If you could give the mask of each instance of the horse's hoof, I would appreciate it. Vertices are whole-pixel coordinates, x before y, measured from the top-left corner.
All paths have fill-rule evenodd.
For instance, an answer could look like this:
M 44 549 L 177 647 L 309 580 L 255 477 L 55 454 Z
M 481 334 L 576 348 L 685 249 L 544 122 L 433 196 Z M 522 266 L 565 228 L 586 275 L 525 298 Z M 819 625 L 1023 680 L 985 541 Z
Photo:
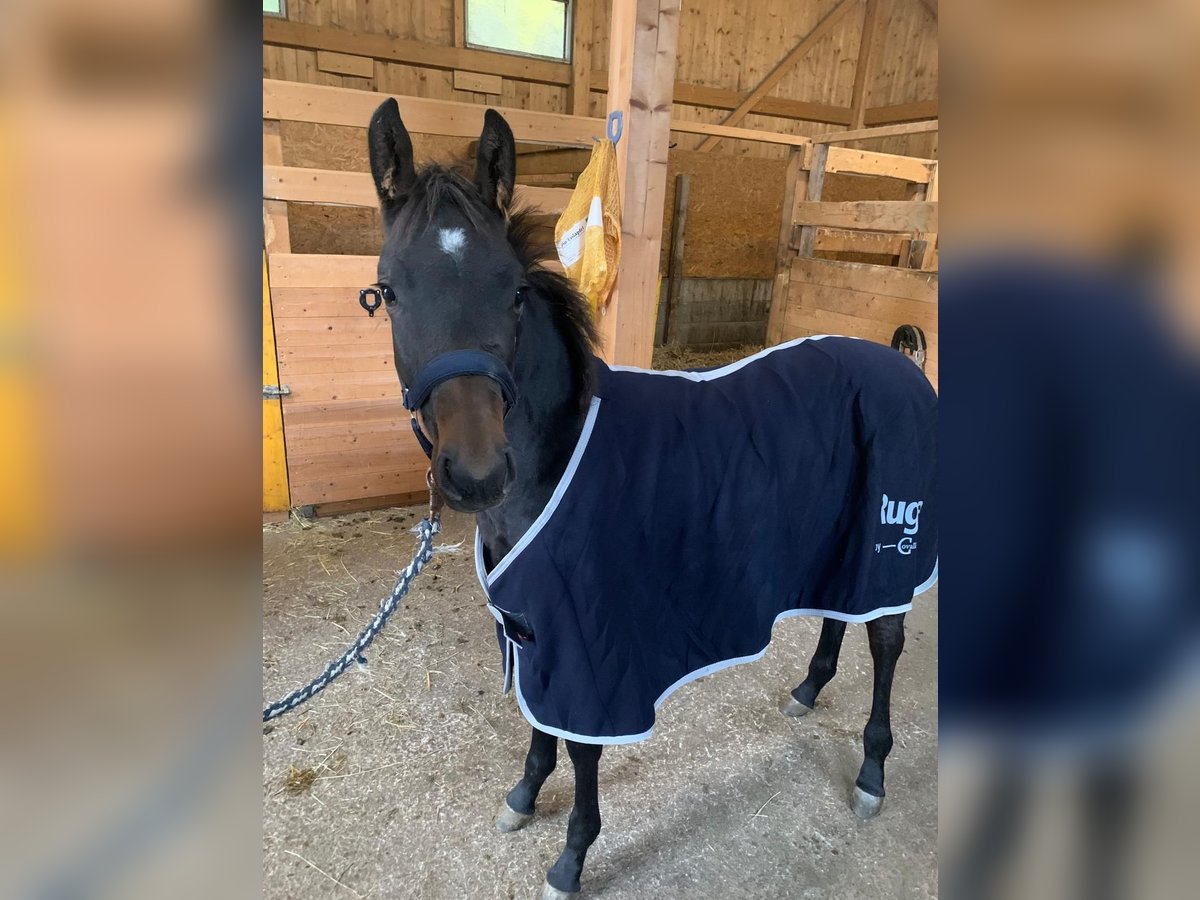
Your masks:
M 780 704 L 780 711 L 784 716 L 791 717 L 802 717 L 812 712 L 813 708 L 801 703 L 789 694 L 787 698 Z
M 544 882 L 540 900 L 567 900 L 571 898 L 577 897 L 579 892 L 571 893 L 559 890 L 548 883 Z
M 856 785 L 853 790 L 850 801 L 851 809 L 859 819 L 868 820 L 878 815 L 882 809 L 885 798 L 872 795 L 864 791 Z
M 498 832 L 507 833 L 518 831 L 530 822 L 533 818 L 533 814 L 520 813 L 512 809 L 505 800 L 503 800 L 495 821 L 495 827 Z

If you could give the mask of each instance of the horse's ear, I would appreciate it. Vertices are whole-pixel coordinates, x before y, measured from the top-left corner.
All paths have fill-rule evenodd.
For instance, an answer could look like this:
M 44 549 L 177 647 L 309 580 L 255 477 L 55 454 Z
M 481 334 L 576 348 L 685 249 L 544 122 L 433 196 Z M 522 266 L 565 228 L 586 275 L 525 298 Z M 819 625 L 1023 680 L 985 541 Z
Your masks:
M 406 200 L 416 180 L 411 139 L 401 119 L 397 102 L 394 98 L 389 98 L 378 107 L 371 119 L 368 132 L 368 142 L 371 169 L 380 202 L 385 224 L 389 223 Z
M 502 213 L 506 213 L 513 196 L 516 173 L 516 154 L 513 133 L 504 118 L 494 110 L 488 109 L 485 113 L 483 130 L 478 145 L 475 181 L 486 204 L 495 208 Z

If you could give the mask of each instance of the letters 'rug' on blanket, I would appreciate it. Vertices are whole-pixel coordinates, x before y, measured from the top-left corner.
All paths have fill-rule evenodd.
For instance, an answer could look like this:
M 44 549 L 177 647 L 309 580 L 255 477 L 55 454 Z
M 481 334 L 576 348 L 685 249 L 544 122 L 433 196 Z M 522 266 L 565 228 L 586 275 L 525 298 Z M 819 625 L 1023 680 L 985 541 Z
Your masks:
M 938 578 L 935 494 L 937 396 L 919 368 L 890 347 L 854 338 L 815 336 L 780 345 L 728 366 L 704 372 L 657 372 L 596 363 L 595 390 L 576 449 L 548 505 L 512 551 L 487 572 L 480 538 L 476 536 L 476 568 L 498 626 L 507 690 L 514 685 L 522 712 L 534 727 L 565 739 L 602 744 L 631 743 L 651 736 L 656 708 L 674 689 L 700 676 L 764 655 L 774 623 L 789 615 L 825 616 L 856 623 L 903 611 Z

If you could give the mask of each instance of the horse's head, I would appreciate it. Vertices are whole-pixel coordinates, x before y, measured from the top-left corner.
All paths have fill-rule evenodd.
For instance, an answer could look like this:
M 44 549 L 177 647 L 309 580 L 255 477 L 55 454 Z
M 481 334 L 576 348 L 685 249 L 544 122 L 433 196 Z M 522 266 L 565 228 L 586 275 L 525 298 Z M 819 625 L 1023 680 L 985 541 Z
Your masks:
M 515 476 L 514 459 L 503 427 L 507 407 L 513 400 L 510 374 L 516 352 L 524 268 L 507 237 L 508 214 L 515 183 L 515 147 L 512 132 L 500 114 L 487 110 L 473 179 L 437 165 L 415 171 L 412 144 L 394 99 L 387 100 L 373 114 L 368 133 L 371 167 L 381 206 L 385 237 L 378 267 L 378 288 L 390 318 L 396 368 L 433 448 L 431 461 L 435 480 L 450 506 L 463 511 L 479 511 L 499 504 Z

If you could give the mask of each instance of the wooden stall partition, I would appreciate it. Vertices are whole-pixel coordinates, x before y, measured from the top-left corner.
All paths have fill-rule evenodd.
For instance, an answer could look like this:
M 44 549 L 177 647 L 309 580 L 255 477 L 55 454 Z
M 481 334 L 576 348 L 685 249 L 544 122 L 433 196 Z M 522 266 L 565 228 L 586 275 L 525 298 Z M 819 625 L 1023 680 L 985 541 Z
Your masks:
M 775 343 L 812 334 L 840 334 L 889 343 L 896 328 L 904 323 L 919 326 L 928 338 L 925 371 L 936 390 L 938 384 L 937 329 L 937 300 L 938 162 L 932 161 L 832 146 L 836 141 L 890 134 L 909 125 L 834 134 L 816 139 L 793 177 L 789 173 L 789 193 L 785 201 L 767 341 Z M 893 178 L 910 183 L 909 200 L 825 202 L 820 198 L 826 172 Z

